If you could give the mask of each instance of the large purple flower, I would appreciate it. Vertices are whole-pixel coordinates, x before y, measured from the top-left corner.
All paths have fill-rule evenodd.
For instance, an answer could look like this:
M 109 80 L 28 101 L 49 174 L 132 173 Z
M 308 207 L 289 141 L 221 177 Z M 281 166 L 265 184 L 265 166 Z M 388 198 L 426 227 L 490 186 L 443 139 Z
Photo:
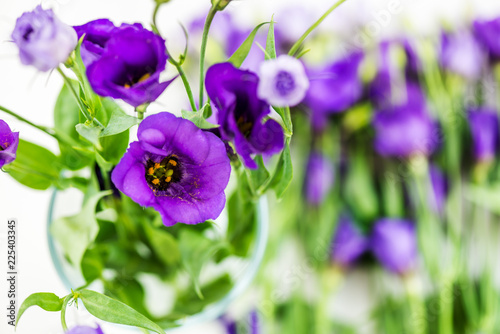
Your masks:
M 500 34 L 500 17 L 492 20 L 476 20 L 473 25 L 475 34 L 477 38 L 486 49 L 489 53 L 492 58 L 498 60 L 500 59 L 500 40 L 498 37 Z
M 258 77 L 252 72 L 238 69 L 229 63 L 214 64 L 207 72 L 206 79 L 207 92 L 218 112 L 217 116 L 222 138 L 226 140 L 234 140 L 236 151 L 243 159 L 245 164 L 248 168 L 257 168 L 255 161 L 251 158 L 251 154 L 272 154 L 280 152 L 284 146 L 284 137 L 283 130 L 280 124 L 274 120 L 270 119 L 264 120 L 270 112 L 269 104 L 257 97 Z
M 374 254 L 384 267 L 394 273 L 403 274 L 414 268 L 416 264 L 418 254 L 417 247 L 417 241 L 415 227 L 412 222 L 400 219 L 383 218 L 377 221 L 372 232 L 371 241 L 371 248 Z
M 313 205 L 319 205 L 324 201 L 325 197 L 333 186 L 335 173 L 333 164 L 327 157 L 317 152 L 312 152 L 309 157 L 306 169 L 306 173 L 304 181 L 304 191 L 307 202 Z
M 331 256 L 333 261 L 343 266 L 348 266 L 354 263 L 368 248 L 369 244 L 368 240 L 353 223 L 350 218 L 343 216 L 339 220 L 331 246 Z
M 363 85 L 358 72 L 363 57 L 362 53 L 357 52 L 348 55 L 348 56 L 331 64 L 326 68 L 319 70 L 310 70 L 308 75 L 310 79 L 310 86 L 305 101 L 305 103 L 311 108 L 313 127 L 321 129 L 324 125 L 327 115 L 331 113 L 344 112 L 361 98 L 363 91 Z
M 126 24 L 113 29 L 111 22 L 104 20 L 98 20 L 79 27 L 75 27 L 79 34 L 86 34 L 83 42 L 84 50 L 82 56 L 88 64 L 87 73 L 90 84 L 98 95 L 121 99 L 135 107 L 152 102 L 167 88 L 171 81 L 160 83 L 160 74 L 166 68 L 167 56 L 165 42 L 161 37 L 146 29 L 137 23 L 132 25 Z
M 442 33 L 441 40 L 440 62 L 445 69 L 469 79 L 476 79 L 480 76 L 482 67 L 484 62 L 484 56 L 481 47 L 472 34 L 466 31 L 461 31 L 454 33 Z
M 84 35 L 86 35 L 81 45 L 81 56 L 85 66 L 88 67 L 91 63 L 99 58 L 104 52 L 105 47 L 108 41 L 116 30 L 119 29 L 108 19 L 100 19 L 91 21 L 83 25 L 73 27 L 75 30 L 79 39 Z
M 194 224 L 201 223 L 208 219 L 214 219 L 219 216 L 225 204 L 225 197 L 224 190 L 229 180 L 231 168 L 224 143 L 216 136 L 210 132 L 202 131 L 191 122 L 166 112 L 148 116 L 140 125 L 138 131 L 138 141 L 131 143 L 130 147 L 112 173 L 112 180 L 118 189 L 142 206 L 151 207 L 161 213 L 165 226 L 170 226 L 177 223 Z
M 12 132 L 10 128 L 4 120 L 0 120 L 0 168 L 10 163 L 15 160 L 19 141 L 19 132 Z
M 87 326 L 76 326 L 67 331 L 65 334 L 103 334 L 103 332 L 100 327 L 101 326 L 97 326 L 97 328 L 95 328 Z
M 406 157 L 416 154 L 430 155 L 438 147 L 439 143 L 438 129 L 436 123 L 429 117 L 423 94 L 412 85 L 407 85 L 406 94 L 406 102 L 401 104 L 393 105 L 377 111 L 373 120 L 373 125 L 375 129 L 375 138 L 374 143 L 375 149 L 381 156 L 395 156 Z
M 479 161 L 486 161 L 494 159 L 498 146 L 499 133 L 498 124 L 498 116 L 494 109 L 484 108 L 473 108 L 469 110 L 468 119 L 474 145 L 474 156 Z
M 21 62 L 25 65 L 32 65 L 41 71 L 48 71 L 54 69 L 61 63 L 65 62 L 77 44 L 77 37 L 75 31 L 69 26 L 65 24 L 56 17 L 52 10 L 43 10 L 39 4 L 32 12 L 27 12 L 17 19 L 15 27 L 11 37 L 14 42 L 19 48 Z

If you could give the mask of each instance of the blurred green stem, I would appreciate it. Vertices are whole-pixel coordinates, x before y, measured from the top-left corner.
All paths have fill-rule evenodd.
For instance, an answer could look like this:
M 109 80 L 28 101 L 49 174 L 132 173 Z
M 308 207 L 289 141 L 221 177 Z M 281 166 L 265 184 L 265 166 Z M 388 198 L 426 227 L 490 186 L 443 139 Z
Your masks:
M 218 2 L 215 2 L 210 9 L 205 22 L 202 38 L 202 41 L 200 55 L 200 77 L 199 90 L 200 88 L 199 95 L 199 104 L 200 108 L 203 104 L 204 94 L 204 81 L 205 75 L 204 71 L 205 59 L 206 50 L 208 38 L 209 29 L 217 11 Z
M 412 334 L 423 334 L 427 333 L 427 319 L 425 302 L 421 298 L 422 293 L 421 289 L 420 282 L 416 276 L 408 276 L 403 278 L 404 283 L 406 290 L 410 306 L 412 320 L 411 324 Z
M 1 110 L 8 114 L 25 123 L 35 128 L 40 130 L 53 137 L 57 139 L 57 136 L 52 132 L 50 128 L 43 126 L 37 125 L 33 123 L 25 118 L 10 110 L 2 106 L 0 106 L 0 110 Z

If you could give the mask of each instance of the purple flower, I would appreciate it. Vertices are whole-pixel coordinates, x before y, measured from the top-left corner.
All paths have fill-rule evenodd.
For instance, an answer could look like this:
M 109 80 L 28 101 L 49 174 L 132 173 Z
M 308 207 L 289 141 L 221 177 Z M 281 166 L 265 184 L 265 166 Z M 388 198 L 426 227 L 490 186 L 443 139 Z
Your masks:
M 348 266 L 352 264 L 367 250 L 369 245 L 368 240 L 358 229 L 350 218 L 343 216 L 339 220 L 331 246 L 331 256 L 333 261 L 343 266 Z
M 352 53 L 345 58 L 335 62 L 327 67 L 318 71 L 313 69 L 309 74 L 310 82 L 310 87 L 307 93 L 305 103 L 312 109 L 312 121 L 315 128 L 320 129 L 324 126 L 326 116 L 330 113 L 344 112 L 361 98 L 363 91 L 363 85 L 360 77 L 358 74 L 359 68 L 363 57 L 363 53 Z
M 412 222 L 400 219 L 383 218 L 376 222 L 372 232 L 371 241 L 371 248 L 374 254 L 386 269 L 394 273 L 403 274 L 414 268 L 416 264 L 418 254 L 417 247 L 417 243 L 415 227 Z
M 474 156 L 479 161 L 486 161 L 493 160 L 498 147 L 498 138 L 499 134 L 498 127 L 498 116 L 494 109 L 484 108 L 473 108 L 469 110 L 468 119 L 474 145 Z
M 88 32 L 89 36 L 84 38 L 85 50 L 83 55 L 88 63 L 87 74 L 90 83 L 93 89 L 98 95 L 121 99 L 135 107 L 152 102 L 167 88 L 171 81 L 159 83 L 160 74 L 166 67 L 167 56 L 165 42 L 161 37 L 146 29 L 139 24 L 125 24 L 118 28 L 113 29 L 110 22 L 103 20 L 98 20 L 76 28 L 80 35 Z
M 177 223 L 194 224 L 201 223 L 208 219 L 214 219 L 219 216 L 225 205 L 225 197 L 224 190 L 228 182 L 231 170 L 224 143 L 216 136 L 210 132 L 202 131 L 191 122 L 166 112 L 148 116 L 140 125 L 138 131 L 138 141 L 131 143 L 130 147 L 112 173 L 112 180 L 116 187 L 126 195 L 139 204 L 146 207 L 152 207 L 160 213 L 166 226 L 171 226 Z
M 258 96 L 273 105 L 279 107 L 294 106 L 300 103 L 304 98 L 309 87 L 309 81 L 306 75 L 303 64 L 295 58 L 287 55 L 282 55 L 277 58 L 266 61 L 261 64 L 259 74 Z
M 87 23 L 83 25 L 73 27 L 75 30 L 79 39 L 84 35 L 86 35 L 81 45 L 81 56 L 85 66 L 88 67 L 91 63 L 99 58 L 103 54 L 106 44 L 113 34 L 118 28 L 108 19 L 99 19 Z
M 473 25 L 475 34 L 477 38 L 486 49 L 491 57 L 496 60 L 500 59 L 500 41 L 498 37 L 500 34 L 500 17 L 492 20 L 476 20 Z
M 246 166 L 253 169 L 257 168 L 255 161 L 251 158 L 251 154 L 272 154 L 280 152 L 284 146 L 284 136 L 282 127 L 279 123 L 271 119 L 264 120 L 270 112 L 269 104 L 257 97 L 258 76 L 252 72 L 238 69 L 228 62 L 214 65 L 207 70 L 206 85 L 208 94 L 218 112 L 217 116 L 222 138 L 226 140 L 234 140 L 236 151 L 243 159 Z
M 87 326 L 76 326 L 67 331 L 65 334 L 103 334 L 103 333 L 100 327 L 98 326 L 95 328 Z
M 399 156 L 406 157 L 416 154 L 430 155 L 438 147 L 439 141 L 437 124 L 429 117 L 422 94 L 419 98 L 417 93 L 411 93 L 411 88 L 407 86 L 407 99 L 406 103 L 391 106 L 376 112 L 373 121 L 373 125 L 375 129 L 375 138 L 374 143 L 375 149 L 381 156 Z
M 444 212 L 448 190 L 448 186 L 446 177 L 440 169 L 434 165 L 430 165 L 430 172 L 431 188 L 429 196 L 429 204 L 432 209 L 439 214 L 442 215 Z
M 480 76 L 482 67 L 484 62 L 484 59 L 481 47 L 473 36 L 473 35 L 466 31 L 461 31 L 451 34 L 442 33 L 441 40 L 440 62 L 445 69 L 469 79 L 476 79 Z
M 327 157 L 317 152 L 312 152 L 309 157 L 306 169 L 306 174 L 304 182 L 304 189 L 306 200 L 313 205 L 318 205 L 322 203 L 332 187 L 333 186 L 335 173 L 333 164 Z
M 18 146 L 19 140 L 19 132 L 12 132 L 10 128 L 6 122 L 0 119 L 0 168 L 12 162 L 16 159 L 16 154 Z
M 24 65 L 32 65 L 41 71 L 48 71 L 58 67 L 59 64 L 65 62 L 77 44 L 77 37 L 75 31 L 69 26 L 65 24 L 56 17 L 52 10 L 43 10 L 39 4 L 32 12 L 26 12 L 17 19 L 15 27 L 11 37 L 14 42 L 18 47 L 21 61 Z

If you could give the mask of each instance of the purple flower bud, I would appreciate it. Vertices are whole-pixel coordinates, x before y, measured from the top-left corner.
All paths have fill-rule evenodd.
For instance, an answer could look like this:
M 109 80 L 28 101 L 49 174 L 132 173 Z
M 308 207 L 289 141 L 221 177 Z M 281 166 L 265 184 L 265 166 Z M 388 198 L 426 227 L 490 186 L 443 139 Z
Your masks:
M 228 184 L 231 168 L 224 143 L 216 136 L 209 132 L 201 130 L 190 121 L 175 116 L 165 111 L 148 117 L 142 121 L 138 129 L 138 141 L 131 143 L 130 147 L 112 173 L 112 180 L 116 187 L 126 195 L 139 204 L 146 207 L 152 207 L 162 215 L 164 225 L 171 226 L 177 223 L 194 224 L 201 223 L 208 219 L 215 219 L 219 216 L 225 205 L 225 198 L 224 189 Z
M 358 71 L 363 57 L 363 53 L 353 53 L 344 58 L 335 62 L 322 70 L 309 70 L 310 86 L 305 101 L 312 111 L 312 121 L 315 128 L 320 129 L 324 127 L 325 119 L 329 113 L 344 112 L 361 98 L 363 91 L 363 86 Z
M 429 204 L 432 209 L 439 214 L 442 215 L 444 212 L 448 190 L 448 186 L 446 177 L 440 169 L 434 165 L 430 165 L 430 178 L 432 187 L 430 191 L 429 198 Z
M 59 64 L 65 62 L 77 44 L 77 37 L 75 31 L 69 26 L 65 24 L 56 17 L 52 10 L 43 10 L 39 4 L 32 12 L 25 12 L 22 16 L 17 19 L 15 27 L 11 37 L 19 49 L 21 62 L 25 65 L 32 65 L 41 71 L 48 71 L 58 67 Z
M 12 132 L 10 128 L 6 122 L 0 119 L 0 168 L 14 161 L 15 159 L 19 141 L 19 132 Z
M 374 143 L 375 149 L 381 156 L 393 156 L 408 157 L 414 154 L 419 154 L 430 155 L 437 147 L 439 143 L 438 130 L 436 123 L 429 116 L 425 104 L 422 100 L 423 96 L 417 99 L 411 91 L 411 86 L 407 86 L 407 102 L 399 105 L 391 106 L 376 112 L 373 121 L 373 125 L 375 129 L 375 138 Z
M 488 161 L 493 159 L 497 150 L 498 144 L 498 116 L 495 110 L 487 108 L 473 108 L 469 110 L 468 119 L 474 145 L 474 156 L 479 161 Z
M 477 38 L 486 49 L 492 59 L 499 60 L 500 58 L 500 41 L 498 37 L 500 34 L 500 17 L 492 20 L 476 20 L 473 25 L 475 34 Z
M 161 37 L 148 30 L 143 28 L 141 24 L 125 24 L 116 28 L 109 20 L 101 19 L 74 28 L 80 36 L 85 35 L 82 45 L 82 59 L 87 67 L 87 76 L 94 91 L 99 95 L 123 100 L 135 107 L 155 101 L 172 81 L 159 83 L 161 72 L 166 68 L 167 56 L 165 42 Z
M 206 84 L 208 95 L 213 102 L 213 106 L 217 111 L 217 119 L 220 126 L 221 136 L 224 140 L 234 141 L 236 152 L 242 157 L 245 164 L 248 168 L 257 168 L 255 161 L 251 158 L 251 154 L 272 154 L 280 152 L 284 146 L 284 136 L 283 129 L 279 123 L 272 119 L 264 120 L 270 112 L 270 107 L 266 102 L 258 98 L 257 93 L 259 78 L 252 72 L 238 69 L 229 63 L 222 63 L 211 66 L 206 74 Z
M 393 273 L 402 274 L 406 273 L 415 267 L 418 255 L 416 233 L 414 224 L 412 222 L 400 219 L 383 218 L 376 222 L 372 232 L 371 241 L 371 248 L 374 254 L 384 267 Z
M 103 333 L 100 327 L 98 326 L 95 328 L 87 326 L 76 326 L 67 331 L 65 334 L 103 334 Z
M 350 218 L 343 216 L 339 220 L 331 246 L 331 256 L 333 261 L 343 266 L 347 266 L 351 265 L 368 249 L 369 245 L 368 239 L 362 234 L 351 220 Z
M 480 76 L 482 67 L 484 62 L 484 58 L 481 47 L 474 37 L 468 31 L 462 31 L 452 34 L 443 33 L 441 37 L 441 44 L 440 61 L 443 67 L 451 72 L 458 74 L 469 79 L 476 79 Z
M 333 186 L 335 173 L 333 164 L 327 157 L 317 152 L 312 152 L 309 157 L 306 169 L 306 173 L 304 183 L 304 190 L 306 199 L 310 204 L 315 205 L 321 204 L 332 187 Z
M 279 107 L 294 106 L 300 103 L 304 98 L 309 87 L 309 81 L 306 75 L 303 64 L 296 58 L 286 55 L 282 55 L 275 59 L 268 60 L 262 63 L 260 67 L 259 76 L 258 94 L 259 98 L 266 100 L 270 104 Z

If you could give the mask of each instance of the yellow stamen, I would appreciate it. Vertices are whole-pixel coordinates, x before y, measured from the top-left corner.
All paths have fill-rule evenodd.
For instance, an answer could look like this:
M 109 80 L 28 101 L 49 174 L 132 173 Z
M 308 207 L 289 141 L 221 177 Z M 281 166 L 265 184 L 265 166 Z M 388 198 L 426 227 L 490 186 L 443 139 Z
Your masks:
M 168 163 L 175 167 L 176 165 L 177 167 L 177 162 L 174 160 L 169 160 Z
M 154 168 L 152 167 L 151 166 L 148 170 L 148 174 L 152 175 L 153 173 L 154 175 Z
M 166 181 L 167 183 L 171 181 L 171 176 L 168 176 L 166 179 Z
M 128 89 L 132 86 L 130 84 L 126 84 L 125 83 L 124 88 Z
M 159 169 L 161 167 L 159 163 L 155 163 L 154 168 L 155 169 Z
M 160 180 L 158 179 L 153 179 L 152 182 L 154 185 L 158 185 L 160 182 Z
M 148 79 L 151 75 L 150 73 L 147 73 L 143 75 L 138 81 L 138 83 L 142 82 Z

